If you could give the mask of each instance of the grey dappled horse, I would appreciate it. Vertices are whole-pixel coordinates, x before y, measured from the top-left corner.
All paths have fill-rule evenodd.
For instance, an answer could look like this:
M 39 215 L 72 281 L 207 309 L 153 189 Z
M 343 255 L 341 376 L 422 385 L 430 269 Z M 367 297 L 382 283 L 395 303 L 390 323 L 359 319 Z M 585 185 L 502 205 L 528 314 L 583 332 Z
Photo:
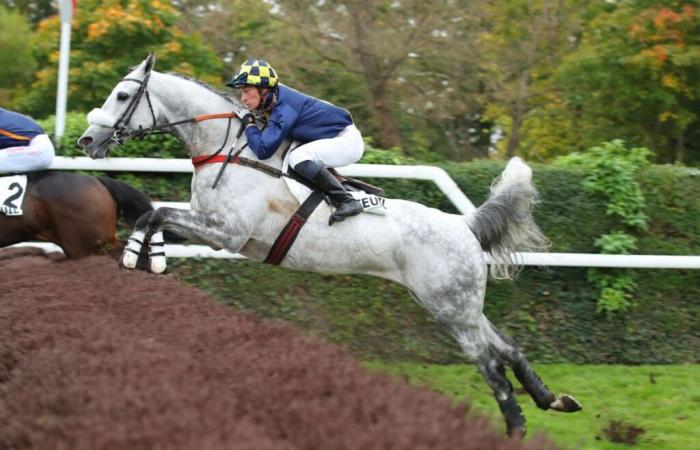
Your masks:
M 509 278 L 517 267 L 513 264 L 514 249 L 536 249 L 543 244 L 544 239 L 530 214 L 537 195 L 531 180 L 532 171 L 521 159 L 513 158 L 492 188 L 490 198 L 473 214 L 466 216 L 450 214 L 409 201 L 386 199 L 387 215 L 362 214 L 329 227 L 330 206 L 323 202 L 311 216 L 281 265 L 288 268 L 327 273 L 355 273 L 375 275 L 405 285 L 424 307 L 449 329 L 469 359 L 475 363 L 494 393 L 510 435 L 522 435 L 525 431 L 525 421 L 505 371 L 505 365 L 510 366 L 518 379 L 540 408 L 572 413 L 581 409 L 579 403 L 569 395 L 557 396 L 546 387 L 514 343 L 492 325 L 482 312 L 488 273 L 485 251 L 491 255 L 493 275 Z M 150 55 L 140 65 L 117 84 L 101 108 L 88 114 L 90 125 L 77 142 L 91 158 L 104 158 L 113 146 L 130 137 L 142 137 L 155 131 L 171 131 L 194 159 L 213 154 L 219 149 L 242 148 L 245 136 L 239 141 L 240 120 L 217 117 L 217 113 L 242 112 L 243 108 L 237 101 L 198 82 L 181 76 L 153 71 L 154 57 Z M 191 210 L 162 207 L 139 218 L 132 235 L 131 250 L 138 253 L 141 241 L 156 250 L 161 241 L 160 232 L 167 229 L 193 241 L 239 253 L 254 261 L 263 261 L 276 238 L 299 205 L 283 180 L 257 168 L 238 164 L 228 164 L 216 187 L 212 187 L 223 166 L 220 162 L 197 167 L 192 178 Z M 165 271 L 165 258 L 161 251 L 151 259 L 151 271 Z M 265 165 L 281 170 L 282 162 L 279 150 Z M 135 256 L 126 251 L 121 263 L 129 268 L 135 266 Z M 245 147 L 239 155 L 255 161 L 255 155 Z

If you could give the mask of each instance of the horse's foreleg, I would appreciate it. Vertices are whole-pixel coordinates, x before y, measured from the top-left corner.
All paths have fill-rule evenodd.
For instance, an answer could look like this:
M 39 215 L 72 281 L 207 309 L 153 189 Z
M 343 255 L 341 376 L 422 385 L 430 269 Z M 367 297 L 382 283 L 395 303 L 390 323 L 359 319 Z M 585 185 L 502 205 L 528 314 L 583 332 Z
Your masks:
M 139 265 L 139 260 L 142 261 L 149 256 L 143 250 L 144 243 L 148 243 L 145 237 L 148 227 L 149 220 L 153 211 L 148 211 L 141 216 L 134 224 L 134 229 L 129 237 L 126 245 L 123 250 L 119 265 L 128 269 L 133 269 L 139 267 L 146 270 L 144 264 Z
M 582 409 L 580 403 L 573 397 L 565 394 L 558 397 L 545 385 L 511 338 L 498 330 L 484 317 L 483 320 L 488 329 L 489 340 L 494 351 L 505 361 L 511 366 L 516 377 L 522 385 L 524 389 L 528 392 L 538 407 L 544 410 L 551 409 L 562 412 L 575 412 Z
M 149 247 L 150 270 L 155 273 L 162 273 L 166 268 L 166 263 L 162 230 L 169 230 L 184 238 L 203 243 L 217 249 L 226 248 L 237 252 L 247 240 L 247 234 L 244 230 L 219 218 L 214 215 L 195 211 L 163 207 L 147 213 L 136 221 L 133 231 L 121 262 L 124 267 L 131 268 L 136 267 L 138 255 L 142 253 L 142 246 L 147 243 Z

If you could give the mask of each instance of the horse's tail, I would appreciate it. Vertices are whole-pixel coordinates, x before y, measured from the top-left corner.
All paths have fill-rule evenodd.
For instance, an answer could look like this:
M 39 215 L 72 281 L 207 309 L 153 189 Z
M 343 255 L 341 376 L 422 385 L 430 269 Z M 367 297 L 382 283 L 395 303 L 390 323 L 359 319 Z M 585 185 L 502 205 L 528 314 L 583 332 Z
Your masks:
M 154 209 L 148 196 L 137 189 L 123 182 L 104 176 L 98 176 L 97 179 L 103 184 L 117 204 L 118 212 L 124 219 L 128 225 L 133 226 L 137 219 L 145 213 Z
M 494 278 L 511 279 L 521 268 L 515 258 L 515 250 L 534 251 L 547 249 L 548 241 L 535 223 L 532 214 L 533 207 L 538 201 L 538 193 L 532 181 L 532 170 L 520 158 L 514 157 L 508 163 L 504 171 L 492 184 L 489 198 L 469 219 L 469 226 L 479 242 L 483 250 L 489 252 L 491 261 L 491 273 Z
M 129 226 L 133 226 L 138 219 L 145 213 L 154 210 L 150 198 L 145 194 L 139 190 L 123 182 L 104 176 L 98 176 L 97 179 L 103 184 L 117 204 L 118 209 L 118 213 L 122 216 Z M 164 233 L 164 239 L 169 242 L 181 242 L 186 239 L 166 230 Z

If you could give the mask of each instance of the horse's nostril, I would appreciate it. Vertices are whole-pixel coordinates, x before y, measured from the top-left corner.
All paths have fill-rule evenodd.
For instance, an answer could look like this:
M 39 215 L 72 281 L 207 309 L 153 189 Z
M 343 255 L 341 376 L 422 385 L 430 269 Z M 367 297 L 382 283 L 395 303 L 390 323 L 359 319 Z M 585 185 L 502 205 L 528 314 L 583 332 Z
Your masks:
M 89 137 L 90 136 L 87 136 L 80 138 L 77 143 L 81 148 L 85 148 L 90 145 L 93 141 L 93 138 Z

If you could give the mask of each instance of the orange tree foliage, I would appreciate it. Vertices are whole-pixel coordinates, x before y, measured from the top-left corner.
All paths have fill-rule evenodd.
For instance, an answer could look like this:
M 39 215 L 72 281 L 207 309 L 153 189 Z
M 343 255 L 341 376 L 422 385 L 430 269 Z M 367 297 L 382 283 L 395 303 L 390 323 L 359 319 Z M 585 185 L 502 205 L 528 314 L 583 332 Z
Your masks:
M 697 1 L 664 0 L 656 1 L 622 2 L 611 11 L 596 18 L 584 36 L 583 43 L 559 69 L 558 78 L 566 93 L 570 111 L 575 111 L 581 134 L 579 142 L 588 146 L 607 140 L 623 138 L 632 144 L 646 146 L 655 151 L 661 162 L 691 162 L 700 160 L 700 51 L 700 6 Z
M 157 69 L 161 71 L 174 71 L 199 78 L 216 84 L 221 83 L 221 63 L 213 51 L 202 42 L 197 34 L 184 34 L 176 26 L 180 13 L 171 6 L 170 2 L 134 0 L 81 0 L 72 24 L 68 106 L 68 110 L 87 111 L 100 105 L 120 78 L 127 74 L 130 67 L 140 62 L 150 52 L 155 52 L 157 59 Z M 33 46 L 39 69 L 30 88 L 14 93 L 13 107 L 38 117 L 44 117 L 54 112 L 55 104 L 59 49 L 60 23 L 58 16 L 52 16 L 41 21 L 32 37 Z
M 659 122 L 675 122 L 678 127 L 684 127 L 697 118 L 697 110 L 689 109 L 690 104 L 684 100 L 697 100 L 700 92 L 700 37 L 697 33 L 700 28 L 700 17 L 698 9 L 688 4 L 677 5 L 675 10 L 668 7 L 649 8 L 642 11 L 630 28 L 630 38 L 638 43 L 640 49 L 629 61 L 643 70 L 649 71 L 657 85 L 671 99 L 659 113 Z
M 694 1 L 665 0 L 657 1 L 621 2 L 610 11 L 595 18 L 584 36 L 582 45 L 559 67 L 557 75 L 558 83 L 565 93 L 568 108 L 577 124 L 578 142 L 585 146 L 595 145 L 599 142 L 619 138 L 625 139 L 632 145 L 642 145 L 654 150 L 660 162 L 697 162 L 700 158 L 700 43 L 700 10 Z

